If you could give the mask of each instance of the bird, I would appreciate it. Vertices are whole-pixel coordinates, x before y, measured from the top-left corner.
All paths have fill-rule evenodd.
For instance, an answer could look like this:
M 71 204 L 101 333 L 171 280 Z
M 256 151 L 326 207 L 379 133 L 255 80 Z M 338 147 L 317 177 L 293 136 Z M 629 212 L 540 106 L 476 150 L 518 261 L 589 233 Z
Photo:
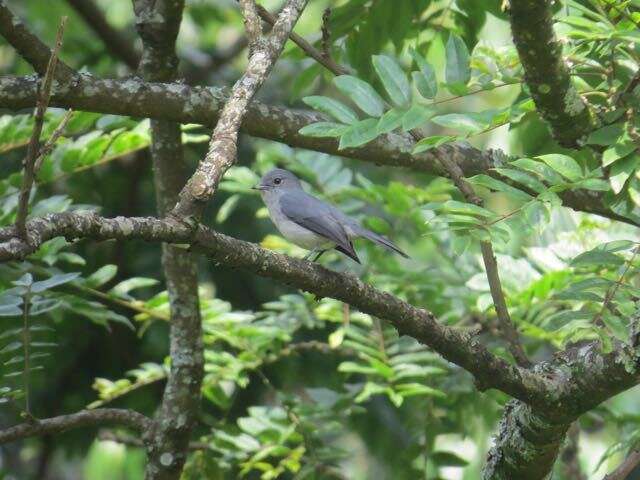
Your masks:
M 410 258 L 389 239 L 365 228 L 356 220 L 348 216 L 332 205 L 305 192 L 299 179 L 290 171 L 280 168 L 275 168 L 266 173 L 253 189 L 259 190 L 262 198 L 267 207 L 271 219 L 282 235 L 291 242 L 310 251 L 303 259 L 307 260 L 315 254 L 314 262 L 318 260 L 322 254 L 331 249 L 335 249 L 361 264 L 353 245 L 353 238 L 366 238 L 405 258 Z

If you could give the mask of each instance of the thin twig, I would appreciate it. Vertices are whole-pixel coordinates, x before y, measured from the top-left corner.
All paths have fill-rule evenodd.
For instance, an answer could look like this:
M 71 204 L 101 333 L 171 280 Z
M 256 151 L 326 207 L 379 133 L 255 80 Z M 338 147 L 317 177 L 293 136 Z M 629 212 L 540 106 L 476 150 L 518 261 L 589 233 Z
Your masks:
M 322 44 L 322 53 L 325 59 L 331 59 L 331 40 L 330 27 L 329 23 L 331 14 L 331 8 L 327 7 L 324 11 L 322 18 L 322 25 L 321 29 L 322 37 L 321 46 Z
M 74 113 L 72 109 L 69 109 L 64 116 L 54 131 L 51 136 L 45 143 L 40 150 L 36 159 L 34 170 L 36 173 L 39 171 L 46 156 L 51 153 L 57 141 L 62 135 L 73 114 Z
M 496 258 L 490 241 L 485 240 L 480 242 L 481 251 L 490 290 L 502 334 L 508 345 L 509 350 L 518 364 L 524 367 L 530 367 L 531 363 L 526 354 L 519 338 L 518 332 L 511 319 L 502 287 Z M 463 171 L 457 163 L 446 156 L 442 156 L 439 161 L 467 202 L 479 206 L 483 206 L 483 201 L 477 196 L 469 183 L 465 180 Z M 424 137 L 421 133 L 415 130 L 410 132 L 416 141 L 420 141 Z
M 596 325 L 603 327 L 605 325 L 602 319 L 605 311 L 607 309 L 614 298 L 620 286 L 623 282 L 626 275 L 630 269 L 634 261 L 640 252 L 640 242 L 634 250 L 632 255 L 629 260 L 625 263 L 625 267 L 616 282 L 607 290 L 602 306 L 598 313 L 594 316 L 592 321 Z
M 6 443 L 28 437 L 46 435 L 51 435 L 63 432 L 70 429 L 107 423 L 119 423 L 145 434 L 151 422 L 146 416 L 132 410 L 118 409 L 98 409 L 96 410 L 84 410 L 71 414 L 45 419 L 41 419 L 34 422 L 20 424 L 0 431 L 0 444 Z
M 61 19 L 57 34 L 55 46 L 49 59 L 49 61 L 45 74 L 40 84 L 40 94 L 37 102 L 34 122 L 34 126 L 24 162 L 24 176 L 19 201 L 16 218 L 16 228 L 18 233 L 21 237 L 26 239 L 26 219 L 28 212 L 29 197 L 34 179 L 37 173 L 36 166 L 36 162 L 40 149 L 40 139 L 44 123 L 44 116 L 49 103 L 50 95 L 59 52 L 62 45 L 62 39 L 67 18 L 66 16 Z
M 621 464 L 612 472 L 606 475 L 603 480 L 625 480 L 630 479 L 629 475 L 640 465 L 640 450 L 633 450 Z
M 292 32 L 288 37 L 296 44 L 309 56 L 314 59 L 330 71 L 337 75 L 343 75 L 351 73 L 350 70 L 343 66 L 338 64 L 329 57 L 327 57 L 321 52 L 299 35 Z M 263 7 L 259 5 L 257 7 L 259 15 L 264 21 L 273 26 L 276 21 L 276 17 Z

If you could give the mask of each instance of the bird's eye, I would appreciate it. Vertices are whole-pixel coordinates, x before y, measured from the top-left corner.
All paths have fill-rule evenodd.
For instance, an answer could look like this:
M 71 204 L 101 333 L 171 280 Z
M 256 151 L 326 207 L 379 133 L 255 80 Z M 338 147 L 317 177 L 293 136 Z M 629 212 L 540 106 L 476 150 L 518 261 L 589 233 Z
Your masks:
M 275 178 L 274 180 L 274 184 L 276 185 L 280 185 L 282 181 L 282 179 L 280 178 Z

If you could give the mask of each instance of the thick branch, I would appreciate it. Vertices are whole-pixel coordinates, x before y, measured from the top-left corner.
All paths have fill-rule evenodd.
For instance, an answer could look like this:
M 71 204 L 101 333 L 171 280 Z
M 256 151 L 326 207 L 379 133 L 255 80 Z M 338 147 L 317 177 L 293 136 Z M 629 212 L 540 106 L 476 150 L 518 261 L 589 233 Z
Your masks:
M 21 424 L 0 431 L 0 444 L 6 443 L 28 437 L 57 434 L 75 428 L 108 424 L 122 424 L 135 430 L 144 435 L 149 427 L 150 421 L 147 417 L 134 411 L 121 409 L 97 409 L 95 410 L 85 410 L 75 413 Z
M 580 145 L 583 138 L 594 129 L 594 120 L 587 105 L 577 92 L 569 75 L 569 71 L 562 58 L 562 46 L 557 39 L 553 30 L 553 23 L 550 0 L 510 0 L 510 16 L 513 38 L 524 70 L 525 81 L 535 102 L 537 110 L 545 121 L 550 125 L 553 136 L 561 145 L 572 147 Z
M 495 443 L 488 455 L 488 459 L 483 470 L 483 480 L 541 480 L 545 479 L 553 467 L 566 433 L 571 423 L 563 422 L 556 423 L 548 420 L 533 412 L 529 406 L 517 401 L 511 401 L 505 407 Z
M 59 235 L 69 238 L 91 238 L 96 240 L 117 239 L 140 239 L 157 242 L 187 243 L 222 265 L 245 270 L 313 293 L 320 297 L 331 297 L 349 304 L 364 312 L 389 321 L 403 334 L 411 336 L 439 353 L 448 360 L 473 373 L 480 388 L 496 388 L 533 405 L 548 407 L 551 393 L 558 390 L 557 385 L 549 385 L 544 377 L 514 366 L 490 353 L 476 338 L 462 331 L 439 324 L 431 312 L 412 306 L 388 293 L 382 292 L 351 275 L 334 272 L 319 265 L 281 255 L 261 248 L 256 245 L 226 236 L 201 226 L 194 231 L 182 222 L 170 219 L 162 220 L 151 218 L 104 218 L 91 213 L 82 214 L 64 213 L 31 220 L 28 224 L 29 244 L 17 238 L 12 228 L 0 229 L 0 238 L 6 241 L 0 245 L 0 261 L 22 258 L 35 250 L 44 241 Z
M 112 53 L 114 57 L 121 60 L 132 70 L 136 69 L 140 60 L 140 56 L 134 47 L 133 42 L 119 31 L 110 25 L 99 7 L 95 4 L 93 0 L 66 0 L 85 21 L 88 27 L 92 29 L 103 42 L 106 48 Z
M 9 9 L 4 0 L 0 0 L 0 33 L 16 50 L 28 63 L 32 65 L 35 71 L 41 75 L 45 74 L 52 52 L 50 48 L 28 30 L 19 18 L 14 15 Z M 56 78 L 61 79 L 65 79 L 71 77 L 74 73 L 72 69 L 62 61 L 58 61 Z
M 164 243 L 162 250 L 162 263 L 171 307 L 170 336 L 170 348 L 171 366 L 161 405 L 156 413 L 148 441 L 148 460 L 146 470 L 146 480 L 172 480 L 180 477 L 188 453 L 190 435 L 196 423 L 199 410 L 204 358 L 203 354 L 196 257 L 189 252 Z M 152 2 L 145 0 L 134 0 L 134 7 L 137 17 L 136 25 L 144 46 L 140 71 L 146 79 L 156 81 L 174 81 L 178 76 L 178 59 L 175 53 L 175 42 L 181 21 L 184 4 L 183 0 Z M 187 178 L 183 155 L 180 124 L 164 120 L 151 120 L 152 139 L 151 148 L 158 213 L 163 216 L 175 205 L 179 191 Z
M 513 366 L 493 355 L 471 335 L 457 329 L 441 325 L 429 311 L 414 307 L 392 295 L 378 290 L 347 273 L 334 272 L 319 265 L 278 254 L 253 244 L 232 238 L 202 226 L 194 229 L 177 220 L 142 217 L 132 218 L 118 217 L 109 219 L 87 212 L 54 214 L 30 220 L 27 225 L 29 238 L 28 243 L 17 237 L 13 227 L 0 228 L 0 262 L 23 258 L 38 249 L 43 242 L 57 236 L 102 240 L 115 239 L 124 240 L 139 239 L 148 241 L 187 244 L 224 266 L 242 269 L 313 293 L 319 297 L 330 297 L 347 303 L 366 313 L 385 319 L 394 325 L 400 333 L 411 336 L 474 375 L 481 388 L 496 388 L 534 407 L 556 422 L 570 422 L 608 398 L 637 384 L 640 377 L 634 358 L 640 356 L 630 347 L 617 347 L 609 354 L 601 354 L 598 341 L 557 353 L 552 360 L 538 365 L 531 371 Z
M 222 176 L 236 162 L 237 142 L 238 132 L 251 100 L 268 76 L 282 51 L 287 39 L 303 10 L 308 0 L 289 0 L 279 16 L 268 37 L 259 40 L 250 38 L 253 47 L 245 73 L 234 85 L 230 96 L 221 113 L 211 138 L 208 152 L 179 195 L 179 201 L 172 213 L 178 218 L 199 217 L 206 201 L 212 197 Z M 251 27 L 250 35 L 256 36 L 255 9 L 247 5 L 254 0 L 243 1 L 245 13 L 249 15 L 247 22 Z
M 460 142 L 441 146 L 419 155 L 410 154 L 416 142 L 407 135 L 391 133 L 383 135 L 361 147 L 339 150 L 337 140 L 330 138 L 314 138 L 298 134 L 299 130 L 308 124 L 328 120 L 323 115 L 309 111 L 288 109 L 253 101 L 249 106 L 241 127 L 243 131 L 251 135 L 276 141 L 296 147 L 357 159 L 375 164 L 409 168 L 421 172 L 442 176 L 448 175 L 439 164 L 441 158 L 449 158 L 459 166 L 466 177 L 482 173 L 498 176 L 491 168 L 504 165 L 509 159 L 503 152 L 494 150 L 481 151 L 466 143 Z M 205 125 L 213 125 L 219 117 L 222 106 L 228 99 L 228 90 L 220 88 L 192 87 L 182 84 L 167 84 L 149 83 L 134 79 L 121 80 L 99 79 L 83 73 L 75 76 L 67 82 L 55 85 L 50 105 L 77 110 L 170 120 L 182 123 L 197 123 Z M 37 97 L 37 77 L 0 76 L 0 108 L 19 109 L 35 106 Z M 601 193 L 582 190 L 568 190 L 560 194 L 565 206 L 581 211 L 597 214 L 611 219 L 637 225 L 635 221 L 611 211 L 605 204 Z

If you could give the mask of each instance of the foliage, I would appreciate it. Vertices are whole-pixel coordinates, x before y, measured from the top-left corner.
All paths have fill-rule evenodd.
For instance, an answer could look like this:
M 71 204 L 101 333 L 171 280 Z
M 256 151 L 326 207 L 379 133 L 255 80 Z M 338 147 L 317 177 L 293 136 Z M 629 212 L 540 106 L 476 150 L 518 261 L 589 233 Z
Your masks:
M 495 353 L 507 359 L 479 251 L 479 241 L 493 242 L 509 311 L 530 356 L 538 360 L 583 340 L 598 340 L 603 351 L 634 342 L 640 260 L 636 233 L 628 224 L 562 208 L 563 198 L 576 193 L 604 193 L 603 207 L 612 208 L 621 219 L 639 221 L 640 177 L 638 170 L 638 96 L 626 91 L 639 67 L 638 3 L 607 0 L 567 1 L 555 13 L 556 27 L 577 93 L 588 100 L 599 125 L 577 150 L 559 148 L 537 116 L 499 1 L 345 0 L 312 3 L 298 30 L 319 49 L 321 8 L 331 5 L 329 54 L 351 73 L 333 77 L 290 44 L 264 92 L 266 102 L 311 108 L 327 118 L 299 130 L 303 136 L 336 139 L 341 150 L 418 135 L 410 153 L 427 161 L 438 147 L 453 146 L 506 149 L 492 169 L 466 179 L 484 200 L 482 207 L 464 202 L 450 180 L 292 148 L 271 141 L 242 138 L 238 164 L 226 174 L 204 220 L 218 230 L 297 257 L 304 252 L 276 234 L 253 187 L 261 175 L 278 164 L 301 176 L 306 188 L 402 246 L 412 257 L 407 262 L 366 242 L 357 242 L 361 267 L 333 251 L 322 258 L 324 266 L 359 276 L 362 280 L 433 312 L 440 322 L 473 333 Z M 194 439 L 200 446 L 190 454 L 184 478 L 417 478 L 477 478 L 505 397 L 497 393 L 478 394 L 469 375 L 377 319 L 352 310 L 338 301 L 319 298 L 201 261 L 199 293 L 205 350 L 202 414 Z M 0 343 L 2 420 L 17 420 L 20 414 L 50 416 L 88 406 L 131 406 L 152 415 L 170 366 L 166 338 L 170 309 L 159 262 L 160 249 L 137 243 L 106 242 L 100 245 L 56 237 L 23 261 L 0 265 Z M 152 172 L 147 158 L 151 139 L 149 120 L 75 111 L 63 134 L 44 161 L 31 202 L 31 215 L 97 209 L 106 215 L 154 215 Z M 605 452 L 600 466 L 586 445 L 581 464 L 598 479 L 638 443 L 640 429 L 632 392 L 581 418 L 581 434 Z M 188 2 L 179 42 L 187 72 L 199 50 L 208 52 L 242 34 L 241 18 L 228 2 Z M 33 117 L 25 112 L 0 116 L 0 226 L 15 222 L 23 156 L 33 127 Z M 65 37 L 64 59 L 102 75 L 120 68 L 79 20 Z M 48 39 L 56 28 L 41 19 L 67 12 L 67 7 L 28 0 L 20 13 Z M 193 125 L 182 126 L 186 160 L 192 168 L 205 152 L 209 130 Z M 130 3 L 123 1 L 101 3 L 112 23 L 134 32 Z M 91 431 L 60 438 L 59 449 L 85 453 Z M 234 81 L 244 60 L 238 59 L 207 78 L 210 85 Z M 0 65 L 8 72 L 23 74 L 26 68 L 6 45 L 0 45 Z M 117 451 L 119 465 L 131 464 L 131 479 L 140 477 L 136 446 Z M 43 138 L 49 138 L 65 112 L 51 107 L 45 118 Z M 88 454 L 87 471 L 98 471 L 101 459 L 105 442 L 96 442 Z M 30 466 L 21 464 L 16 471 L 27 476 Z M 30 409 L 25 402 L 25 387 L 30 390 Z

